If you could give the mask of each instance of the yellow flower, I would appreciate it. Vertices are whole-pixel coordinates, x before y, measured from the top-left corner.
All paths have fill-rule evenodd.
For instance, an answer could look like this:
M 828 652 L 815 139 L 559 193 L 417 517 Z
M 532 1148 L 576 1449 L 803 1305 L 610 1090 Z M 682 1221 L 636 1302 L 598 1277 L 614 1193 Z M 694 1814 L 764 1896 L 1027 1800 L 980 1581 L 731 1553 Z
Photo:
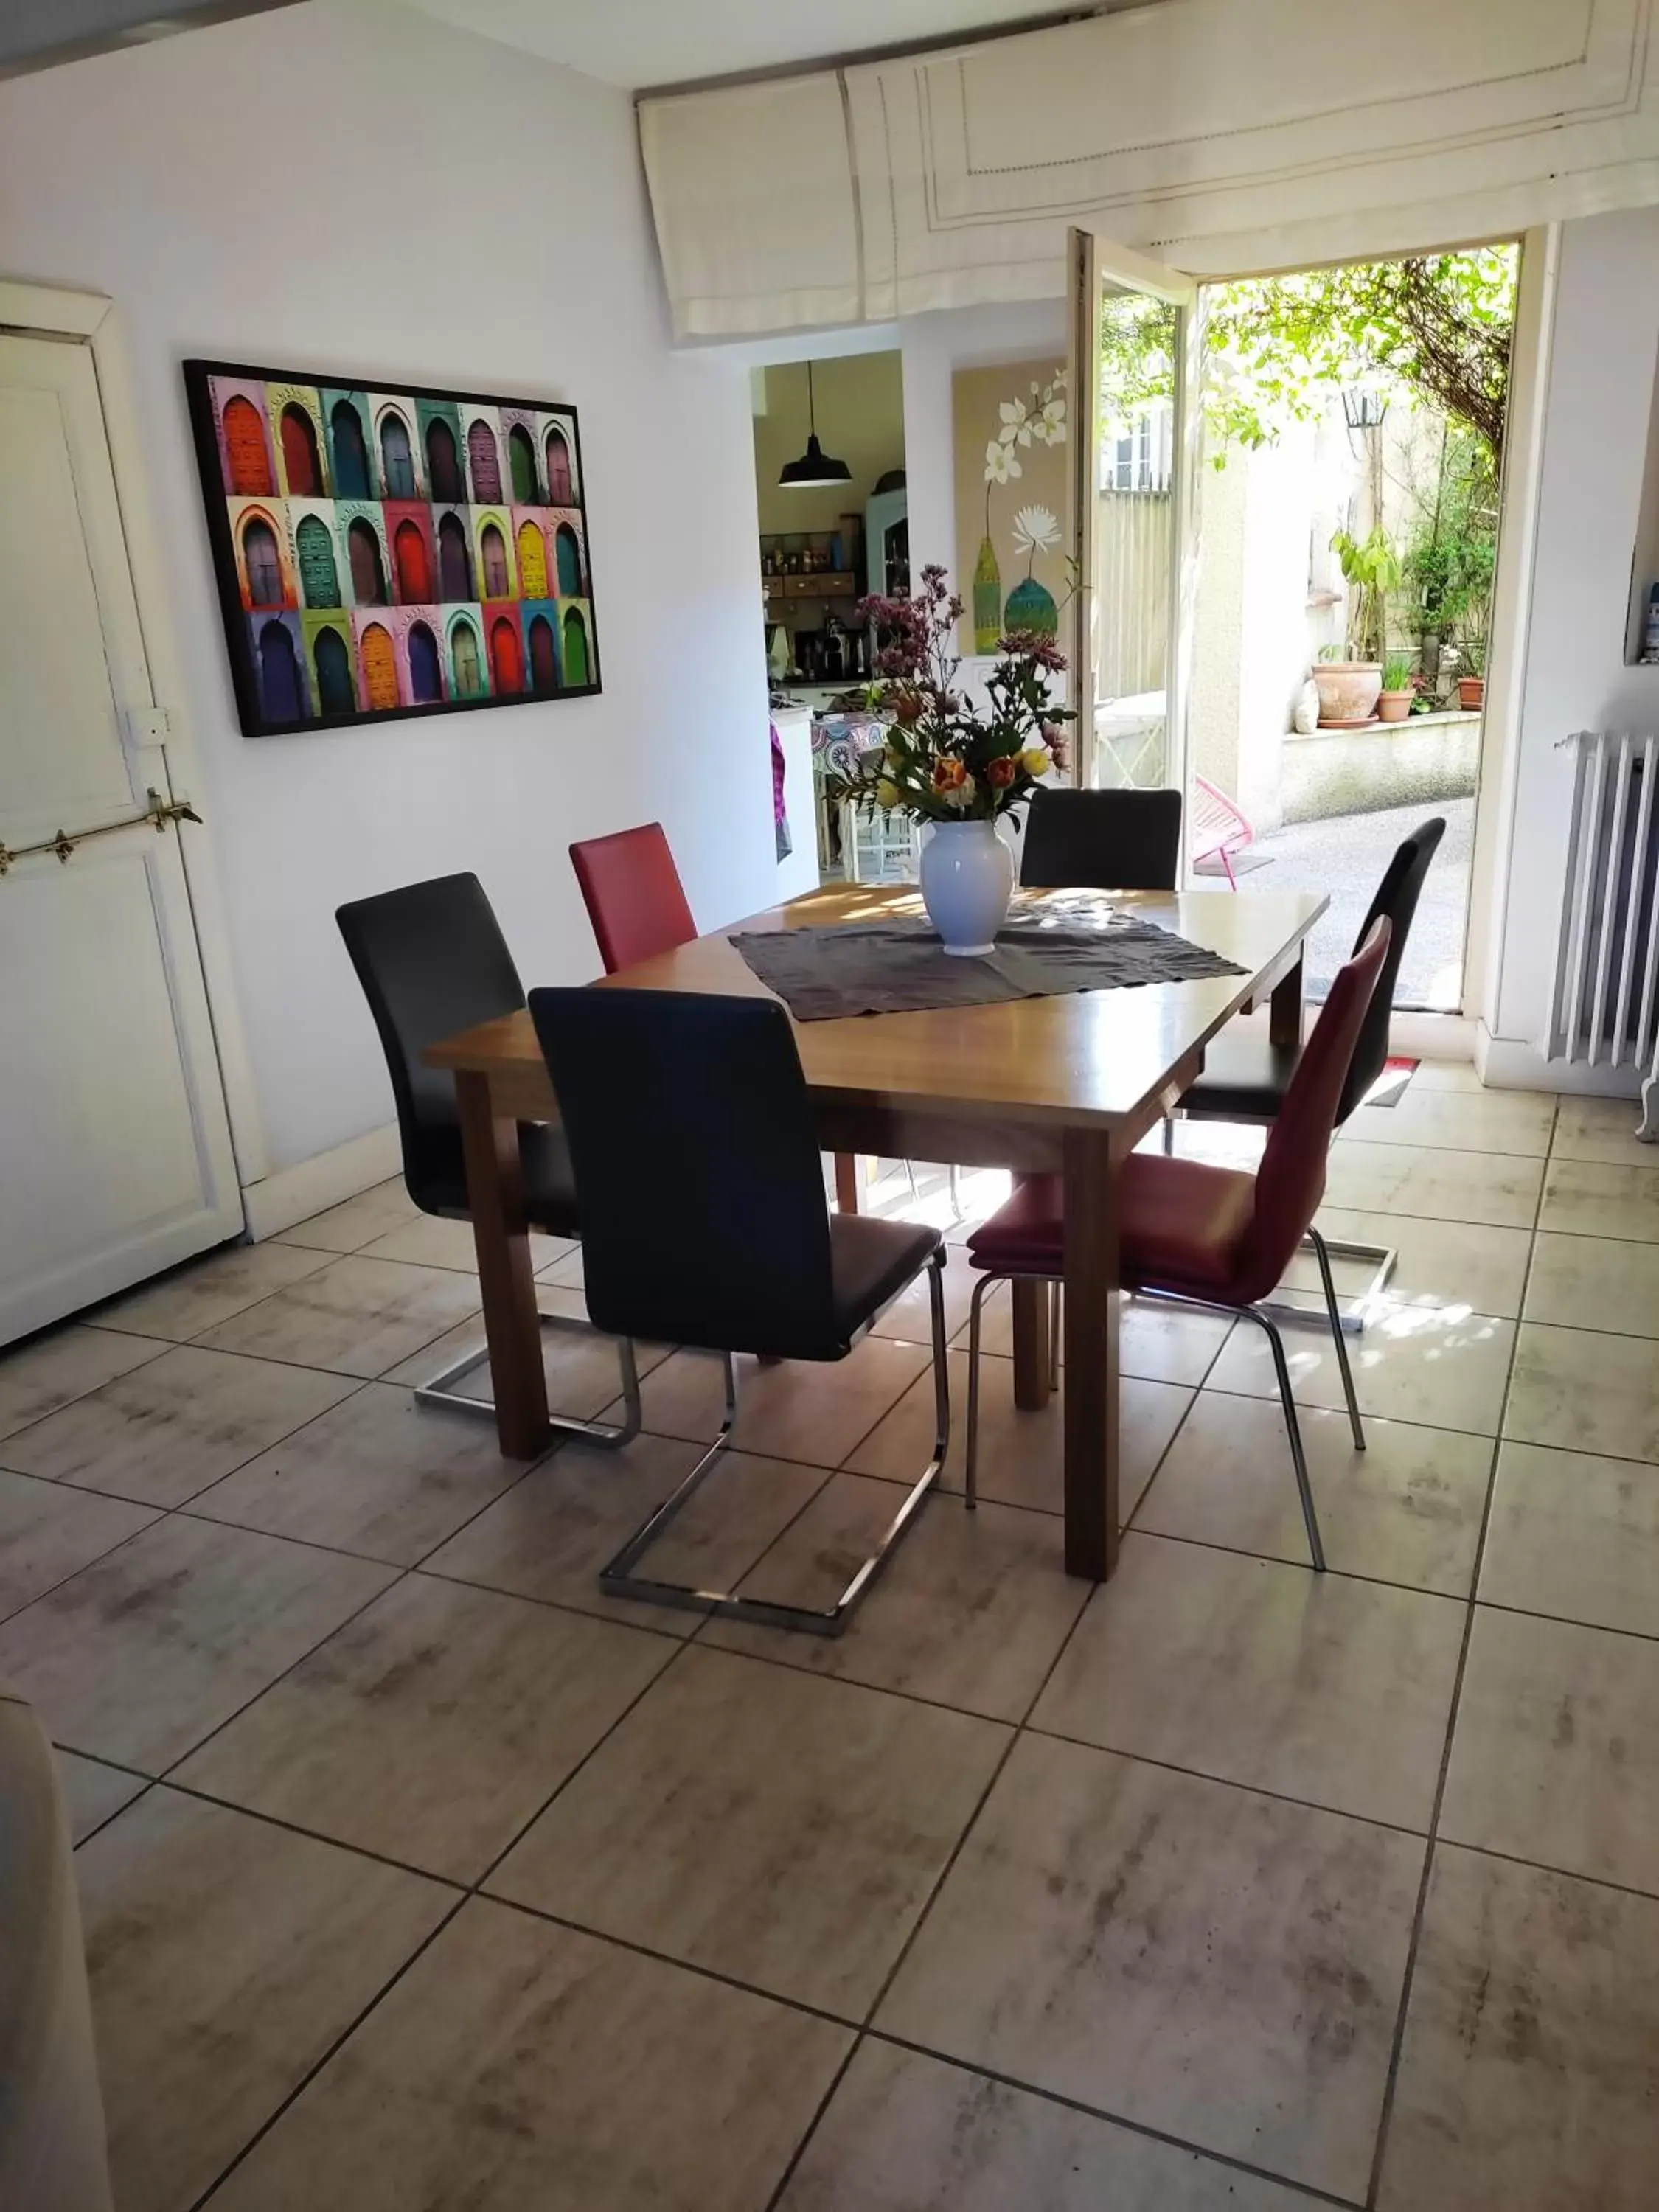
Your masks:
M 878 781 L 875 792 L 877 802 L 882 808 L 890 810 L 899 804 L 901 796 L 898 787 L 891 779 L 884 777 Z
M 1052 763 L 1051 755 L 1046 748 L 1038 746 L 1028 749 L 1020 755 L 1020 764 L 1028 775 L 1038 779 L 1047 773 Z

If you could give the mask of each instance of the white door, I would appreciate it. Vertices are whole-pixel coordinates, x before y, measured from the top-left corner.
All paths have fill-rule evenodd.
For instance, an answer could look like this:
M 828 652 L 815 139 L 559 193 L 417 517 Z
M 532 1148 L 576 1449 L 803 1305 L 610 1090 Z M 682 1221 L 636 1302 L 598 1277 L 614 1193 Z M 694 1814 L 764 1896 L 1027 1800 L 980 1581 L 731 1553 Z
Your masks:
M 161 719 L 155 709 L 90 348 L 71 341 L 0 335 L 0 1343 L 4 1343 L 240 1232 L 240 1194 L 180 848 L 181 827 L 141 818 L 172 802 Z M 68 851 L 40 851 L 63 831 Z
M 1077 426 L 1067 481 L 1067 529 L 1077 580 L 1067 647 L 1075 678 L 1077 781 L 1083 785 L 1184 787 L 1186 704 L 1197 557 L 1196 382 L 1202 337 L 1199 289 L 1194 278 L 1083 228 L 1071 229 L 1068 376 Z

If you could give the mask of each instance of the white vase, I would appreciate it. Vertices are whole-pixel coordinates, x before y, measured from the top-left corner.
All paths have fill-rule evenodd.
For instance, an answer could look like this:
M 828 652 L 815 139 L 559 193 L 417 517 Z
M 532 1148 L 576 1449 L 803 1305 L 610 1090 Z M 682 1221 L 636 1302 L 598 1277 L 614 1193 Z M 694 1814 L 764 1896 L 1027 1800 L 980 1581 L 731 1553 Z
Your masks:
M 921 892 L 928 916 L 939 933 L 945 952 L 963 957 L 982 956 L 993 951 L 996 932 L 1006 917 L 1014 884 L 1014 858 L 991 820 L 937 823 L 922 848 L 920 866 Z

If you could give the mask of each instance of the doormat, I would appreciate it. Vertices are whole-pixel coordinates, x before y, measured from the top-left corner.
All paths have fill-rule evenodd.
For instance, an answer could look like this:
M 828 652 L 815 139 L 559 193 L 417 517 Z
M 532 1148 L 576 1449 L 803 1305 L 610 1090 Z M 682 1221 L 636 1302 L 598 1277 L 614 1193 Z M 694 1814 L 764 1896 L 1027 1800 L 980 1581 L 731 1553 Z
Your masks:
M 1273 864 L 1274 855 L 1245 851 L 1231 855 L 1233 876 L 1239 877 Z M 1192 864 L 1194 875 L 1226 878 L 1227 869 L 1219 857 L 1207 856 Z

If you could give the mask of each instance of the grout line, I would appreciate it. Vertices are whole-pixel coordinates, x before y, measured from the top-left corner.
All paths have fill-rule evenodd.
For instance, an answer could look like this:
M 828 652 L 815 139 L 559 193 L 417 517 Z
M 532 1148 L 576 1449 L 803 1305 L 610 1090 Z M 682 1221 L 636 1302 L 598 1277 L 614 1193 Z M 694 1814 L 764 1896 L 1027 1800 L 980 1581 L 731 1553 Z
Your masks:
M 1365 2199 L 1367 2208 L 1376 2206 L 1394 2111 L 1417 1964 L 1436 1856 L 1436 1845 L 1455 1741 L 1462 1695 L 1478 1607 L 1478 1593 L 1486 1537 L 1491 1521 L 1503 1435 L 1520 1339 L 1519 1325 L 1515 1329 L 1498 1410 L 1498 1433 L 1492 1440 L 1485 1498 L 1478 1532 L 1465 1619 L 1408 1945 Z M 1520 1301 L 1523 1308 L 1530 1282 L 1543 1201 L 1541 1180 Z M 1559 1101 L 1551 1115 L 1552 1142 L 1559 1110 Z

